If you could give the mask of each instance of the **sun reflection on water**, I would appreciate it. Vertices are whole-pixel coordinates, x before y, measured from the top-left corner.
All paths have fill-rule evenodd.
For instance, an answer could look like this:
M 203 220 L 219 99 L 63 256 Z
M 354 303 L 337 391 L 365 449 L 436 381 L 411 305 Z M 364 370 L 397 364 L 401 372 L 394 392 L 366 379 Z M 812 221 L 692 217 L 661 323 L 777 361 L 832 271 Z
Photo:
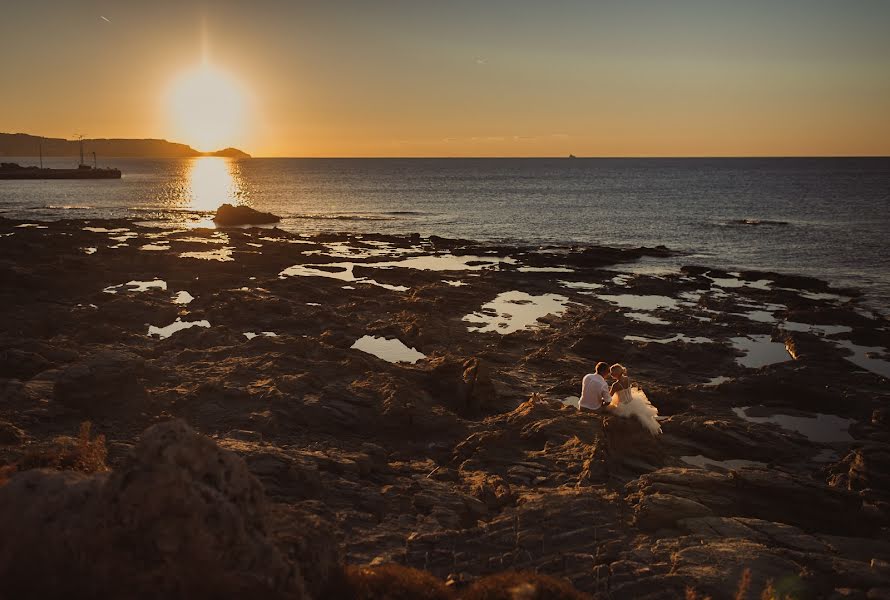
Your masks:
M 236 161 L 223 158 L 211 157 L 203 157 L 194 159 L 190 162 L 187 177 L 187 188 L 183 198 L 188 204 L 186 208 L 197 211 L 215 211 L 222 203 L 239 204 L 247 203 L 248 195 Z

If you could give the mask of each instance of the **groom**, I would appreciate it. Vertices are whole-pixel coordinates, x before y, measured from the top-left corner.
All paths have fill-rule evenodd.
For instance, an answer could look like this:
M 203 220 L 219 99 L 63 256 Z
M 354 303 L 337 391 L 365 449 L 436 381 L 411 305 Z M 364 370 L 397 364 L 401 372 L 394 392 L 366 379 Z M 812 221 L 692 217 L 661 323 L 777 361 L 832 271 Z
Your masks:
M 609 393 L 609 385 L 604 378 L 609 373 L 609 365 L 605 362 L 598 362 L 595 367 L 595 372 L 585 375 L 582 380 L 582 386 L 581 397 L 579 403 L 579 410 L 584 411 L 592 411 L 597 412 L 601 410 L 603 406 L 608 404 L 611 400 Z

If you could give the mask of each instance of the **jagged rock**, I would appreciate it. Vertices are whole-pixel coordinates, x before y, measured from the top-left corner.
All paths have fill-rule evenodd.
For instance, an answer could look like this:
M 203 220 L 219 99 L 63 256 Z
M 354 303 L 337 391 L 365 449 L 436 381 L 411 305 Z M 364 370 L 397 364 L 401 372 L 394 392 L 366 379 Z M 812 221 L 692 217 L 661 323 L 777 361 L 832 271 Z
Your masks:
M 320 538 L 313 549 L 295 552 L 306 560 L 317 555 L 324 565 L 292 562 L 286 550 L 277 547 L 268 529 L 269 509 L 260 484 L 237 455 L 221 449 L 177 420 L 150 427 L 120 467 L 109 475 L 82 476 L 69 472 L 29 471 L 16 476 L 0 490 L 0 583 L 7 591 L 52 596 L 64 590 L 66 594 L 139 597 L 241 597 L 252 594 L 288 593 L 299 599 L 305 591 L 304 573 L 321 566 L 323 573 L 331 573 L 331 545 Z M 312 586 L 320 589 L 325 583 L 317 579 Z
M 442 580 L 425 572 L 396 564 L 383 564 L 366 567 L 348 567 L 339 581 L 328 590 L 328 599 L 347 599 L 426 600 L 452 600 L 455 596 Z
M 548 494 L 541 493 L 527 496 L 514 507 L 508 507 L 491 519 L 468 529 L 413 533 L 407 540 L 405 561 L 409 566 L 422 567 L 440 576 L 467 571 L 483 575 L 513 569 L 526 569 L 568 577 L 581 589 L 591 589 L 596 577 L 593 570 L 597 548 L 605 542 L 615 539 L 618 515 L 612 499 L 594 487 L 579 491 L 562 489 Z
M 249 225 L 267 224 L 279 222 L 281 218 L 271 213 L 261 212 L 244 205 L 233 206 L 227 203 L 222 205 L 218 208 L 213 220 L 219 225 L 226 226 Z
M 108 301 L 104 302 L 101 315 L 95 313 L 89 317 L 90 321 L 89 331 L 91 338 L 100 339 L 106 333 L 110 332 L 116 337 L 120 337 L 120 330 L 108 327 L 112 325 L 131 330 L 140 330 L 146 334 L 148 327 L 144 324 L 148 322 L 164 324 L 174 321 L 178 314 L 178 307 L 169 303 L 159 305 L 151 295 L 161 295 L 167 300 L 167 293 L 156 290 L 136 294 L 120 292 L 110 297 Z
M 25 432 L 11 423 L 4 421 L 0 421 L 0 445 L 17 445 L 23 443 L 26 438 Z
M 464 401 L 468 412 L 475 413 L 490 409 L 493 405 L 497 397 L 497 392 L 491 380 L 490 372 L 486 364 L 476 358 L 471 358 L 463 363 L 462 379 L 465 385 L 464 392 Z
M 502 478 L 496 475 L 492 476 L 486 476 L 483 475 L 475 477 L 471 485 L 471 491 L 472 495 L 483 503 L 490 511 L 497 511 L 504 507 L 514 503 L 516 499 L 509 484 Z
M 879 443 L 871 443 L 851 450 L 843 460 L 832 467 L 833 474 L 827 479 L 830 486 L 857 492 L 864 501 L 863 506 L 874 521 L 890 525 L 890 463 L 890 445 Z
M 612 416 L 608 416 L 603 419 L 603 430 L 605 435 L 610 461 L 614 464 L 618 464 L 640 471 L 652 471 L 663 465 L 665 453 L 657 437 L 652 435 L 636 418 L 627 418 Z
M 40 340 L 32 339 L 28 339 L 20 340 L 14 340 L 15 348 L 38 355 L 51 363 L 62 363 L 69 362 L 79 357 L 78 353 L 70 348 L 60 347 Z
M 39 354 L 16 349 L 7 349 L 0 352 L 0 377 L 13 378 L 25 380 L 50 367 L 52 363 Z
M 737 588 L 744 572 L 748 570 L 750 574 L 750 583 L 747 597 L 759 597 L 769 582 L 780 582 L 793 585 L 799 581 L 804 568 L 780 550 L 772 549 L 770 544 L 760 544 L 744 540 L 727 539 L 694 544 L 679 550 L 673 556 L 674 563 L 673 572 L 688 579 L 691 585 L 702 597 L 706 595 L 721 599 L 734 597 L 733 589 Z M 795 593 L 792 597 L 800 595 Z
M 800 452 L 800 445 L 785 431 L 777 431 L 744 421 L 734 420 L 727 418 L 716 418 L 710 415 L 678 415 L 671 416 L 668 437 L 682 439 L 684 444 L 696 448 L 706 449 L 711 457 L 717 459 L 743 457 L 749 460 L 767 462 L 782 457 L 791 457 Z M 690 450 L 689 454 L 699 454 L 699 450 L 694 451 Z
M 740 538 L 764 544 L 777 543 L 784 547 L 804 552 L 814 552 L 827 553 L 832 550 L 826 542 L 795 527 L 781 523 L 776 523 L 759 519 L 718 517 L 708 516 L 681 519 L 680 525 L 685 529 L 705 539 Z
M 537 573 L 527 572 L 508 572 L 483 578 L 473 583 L 467 591 L 460 596 L 464 600 L 586 600 L 592 597 L 576 590 L 568 581 Z
M 299 567 L 299 572 L 303 579 L 303 586 L 309 598 L 320 598 L 329 597 L 326 593 L 342 575 L 342 558 L 335 529 L 331 524 L 313 512 L 283 504 L 270 505 L 266 518 L 266 529 L 274 538 L 276 546 L 282 550 L 291 562 Z
M 100 411 L 112 405 L 118 405 L 144 395 L 144 390 L 139 380 L 144 368 L 144 360 L 129 352 L 121 350 L 105 350 L 65 367 L 59 375 L 54 384 L 54 398 L 63 405 L 87 412 Z
M 237 429 L 239 430 L 232 430 L 225 434 L 225 437 L 237 440 L 251 442 L 263 442 L 263 437 L 261 433 L 256 431 L 244 430 Z
M 810 479 L 766 469 L 746 469 L 725 473 L 683 468 L 664 468 L 640 477 L 628 485 L 629 499 L 638 502 L 653 494 L 667 494 L 681 497 L 706 506 L 715 514 L 754 518 L 789 524 L 810 531 L 848 535 L 865 533 L 874 525 L 862 511 L 862 499 L 856 494 L 830 487 Z M 771 500 L 781 496 L 782 502 Z
M 421 489 L 416 492 L 412 498 L 412 504 L 415 510 L 423 514 L 431 515 L 444 529 L 459 529 L 473 525 L 481 518 L 488 514 L 488 507 L 477 498 L 454 490 L 450 485 L 427 479 Z
M 93 560 L 100 555 L 95 530 L 101 518 L 98 499 L 106 479 L 105 473 L 90 476 L 70 471 L 31 470 L 15 474 L 6 485 L 0 486 L 0 552 L 0 597 L 61 597 L 71 595 L 91 595 L 108 584 L 93 578 L 99 575 L 97 563 Z M 112 549 L 104 549 L 105 554 L 113 553 Z
M 252 473 L 259 478 L 270 496 L 284 496 L 292 498 L 311 498 L 317 495 L 321 487 L 321 482 L 316 464 L 305 459 L 301 460 L 283 453 L 275 451 L 271 450 L 248 454 L 245 460 Z
M 497 400 L 498 393 L 490 377 L 488 367 L 476 357 L 460 361 L 452 357 L 441 357 L 430 361 L 431 373 L 428 388 L 432 396 L 460 415 L 472 416 L 491 409 Z
M 852 455 L 849 460 L 849 489 L 858 490 L 870 488 L 890 491 L 890 446 L 870 446 L 853 450 Z
M 461 472 L 480 471 L 498 475 L 511 485 L 540 485 L 546 482 L 550 485 L 574 484 L 579 482 L 598 483 L 604 481 L 608 473 L 602 428 L 602 416 L 581 414 L 560 404 L 554 404 L 533 396 L 511 412 L 485 419 L 486 429 L 472 434 L 454 447 L 452 460 L 460 465 Z
M 436 399 L 428 390 L 387 373 L 367 373 L 365 377 L 352 382 L 350 388 L 355 395 L 343 398 L 348 402 L 364 406 L 362 419 L 367 426 L 369 417 L 375 419 L 375 427 L 390 430 L 398 430 L 409 436 L 426 436 L 435 431 L 461 431 L 463 428 L 452 407 L 443 401 Z M 367 407 L 376 407 L 374 416 L 370 415 Z
M 712 514 L 711 510 L 706 506 L 692 500 L 668 494 L 656 493 L 644 497 L 636 508 L 635 523 L 639 528 L 652 531 L 663 528 L 669 528 L 675 526 L 678 521 L 682 519 L 707 516 Z

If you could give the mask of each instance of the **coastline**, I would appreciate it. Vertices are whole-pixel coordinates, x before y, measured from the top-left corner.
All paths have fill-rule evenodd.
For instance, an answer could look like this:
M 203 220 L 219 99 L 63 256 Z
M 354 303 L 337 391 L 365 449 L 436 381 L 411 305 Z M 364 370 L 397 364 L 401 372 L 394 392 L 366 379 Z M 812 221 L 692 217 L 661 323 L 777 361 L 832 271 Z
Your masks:
M 225 202 L 242 203 L 283 217 L 281 227 L 298 232 L 347 230 L 352 232 L 435 235 L 476 240 L 503 240 L 501 244 L 559 244 L 575 242 L 620 246 L 668 244 L 673 250 L 689 253 L 689 258 L 679 257 L 676 266 L 696 263 L 727 270 L 752 269 L 813 276 L 861 290 L 886 316 L 890 294 L 890 265 L 881 250 L 889 222 L 885 195 L 888 179 L 887 162 L 792 159 L 788 161 L 715 159 L 594 161 L 557 159 L 488 161 L 471 159 L 448 161 L 256 159 L 242 162 L 217 159 L 122 160 L 115 165 L 125 174 L 120 182 L 43 186 L 24 183 L 0 185 L 1 216 L 24 219 L 103 218 L 186 221 Z
M 753 271 L 730 273 L 695 265 L 661 275 L 628 272 L 637 258 L 670 256 L 667 248 L 525 247 L 410 235 L 330 233 L 302 235 L 275 228 L 181 230 L 140 226 L 133 220 L 69 220 L 35 223 L 0 218 L 3 379 L 2 426 L 12 443 L 0 446 L 0 464 L 13 464 L 87 421 L 107 440 L 109 466 L 120 467 L 144 428 L 177 417 L 242 458 L 274 504 L 300 510 L 334 531 L 347 564 L 402 563 L 463 585 L 478 577 L 514 567 L 567 576 L 579 590 L 594 594 L 640 595 L 695 587 L 718 598 L 731 594 L 742 568 L 751 566 L 756 585 L 792 572 L 815 596 L 837 589 L 890 586 L 890 573 L 873 565 L 890 557 L 889 415 L 886 406 L 890 340 L 889 320 L 859 309 L 856 290 L 835 289 L 819 279 Z M 631 420 L 578 414 L 563 401 L 579 392 L 580 377 L 598 360 L 624 363 L 664 418 L 662 438 L 652 439 Z M 392 363 L 351 346 L 365 336 L 394 339 L 426 357 L 414 363 Z

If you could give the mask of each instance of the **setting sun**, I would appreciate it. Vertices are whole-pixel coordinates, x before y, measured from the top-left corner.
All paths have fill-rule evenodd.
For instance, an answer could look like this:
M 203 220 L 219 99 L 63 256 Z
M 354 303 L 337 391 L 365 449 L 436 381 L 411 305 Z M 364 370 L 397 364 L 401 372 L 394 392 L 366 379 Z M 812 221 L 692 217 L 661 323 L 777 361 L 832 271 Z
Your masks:
M 199 67 L 181 74 L 171 85 L 167 99 L 167 110 L 177 137 L 203 151 L 210 151 L 233 145 L 236 137 L 241 133 L 245 123 L 245 99 L 241 88 L 227 73 L 205 62 Z

